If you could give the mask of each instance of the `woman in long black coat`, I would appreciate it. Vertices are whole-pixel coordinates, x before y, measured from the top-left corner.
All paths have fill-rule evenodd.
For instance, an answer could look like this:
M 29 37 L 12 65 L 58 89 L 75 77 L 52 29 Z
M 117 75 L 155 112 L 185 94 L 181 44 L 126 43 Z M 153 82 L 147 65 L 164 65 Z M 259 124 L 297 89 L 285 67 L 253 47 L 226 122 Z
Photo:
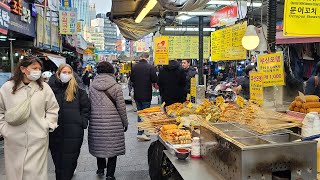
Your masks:
M 170 62 L 169 60 L 169 65 L 164 66 L 159 72 L 158 80 L 158 84 L 160 92 L 161 97 L 166 106 L 179 102 L 182 103 L 187 100 L 184 91 L 184 89 L 186 85 L 186 75 L 184 71 L 180 66 L 179 62 L 175 60 L 171 60 Z
M 77 166 L 77 161 L 79 156 L 84 134 L 84 129 L 86 129 L 88 124 L 88 120 L 90 116 L 90 105 L 87 94 L 84 90 L 79 87 L 73 73 L 71 66 L 64 64 L 59 67 L 59 68 L 55 76 L 50 77 L 49 83 L 55 95 L 60 107 L 58 122 L 58 128 L 54 132 L 50 133 L 49 142 L 49 146 L 55 167 L 56 180 L 71 180 L 72 177 Z

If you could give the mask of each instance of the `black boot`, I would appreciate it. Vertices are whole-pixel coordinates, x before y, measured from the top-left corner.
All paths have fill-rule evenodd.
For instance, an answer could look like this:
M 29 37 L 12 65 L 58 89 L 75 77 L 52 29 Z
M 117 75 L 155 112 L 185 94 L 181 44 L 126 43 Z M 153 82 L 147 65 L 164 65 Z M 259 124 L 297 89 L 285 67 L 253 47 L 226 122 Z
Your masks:
M 104 175 L 104 169 L 98 169 L 96 172 L 97 175 L 101 177 L 105 176 Z
M 114 177 L 109 176 L 105 178 L 107 179 L 105 180 L 115 180 L 117 179 L 113 176 Z

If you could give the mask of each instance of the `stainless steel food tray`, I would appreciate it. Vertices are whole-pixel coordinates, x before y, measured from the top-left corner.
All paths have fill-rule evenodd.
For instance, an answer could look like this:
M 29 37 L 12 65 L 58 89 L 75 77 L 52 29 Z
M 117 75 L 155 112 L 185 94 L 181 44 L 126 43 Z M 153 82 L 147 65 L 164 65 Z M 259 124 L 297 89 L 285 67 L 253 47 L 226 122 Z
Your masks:
M 300 178 L 313 180 L 316 179 L 317 172 L 316 161 L 317 141 L 296 142 L 302 137 L 288 130 L 284 130 L 266 134 L 260 134 L 250 131 L 246 126 L 235 123 L 216 123 L 211 125 L 213 126 L 221 131 L 226 135 L 230 137 L 229 139 L 224 138 L 217 134 L 201 126 L 201 131 L 200 135 L 201 139 L 201 153 L 204 160 L 221 174 L 225 179 L 236 180 L 250 180 L 256 179 L 271 180 L 279 176 L 285 176 L 295 180 Z M 243 146 L 235 145 L 237 144 L 242 144 Z

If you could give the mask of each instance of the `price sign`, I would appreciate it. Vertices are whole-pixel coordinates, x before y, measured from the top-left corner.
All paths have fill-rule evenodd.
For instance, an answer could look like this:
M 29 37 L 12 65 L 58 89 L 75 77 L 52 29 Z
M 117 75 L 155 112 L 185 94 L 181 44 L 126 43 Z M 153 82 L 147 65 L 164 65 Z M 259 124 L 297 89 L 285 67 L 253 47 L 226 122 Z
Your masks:
M 187 106 L 188 108 L 192 108 L 193 107 L 193 103 L 190 102 Z
M 201 107 L 199 105 L 196 109 L 196 113 L 199 113 L 201 111 Z
M 299 90 L 299 96 L 300 98 L 303 102 L 307 102 L 306 101 L 305 95 L 301 92 Z
M 245 106 L 244 105 L 244 98 L 240 96 L 237 96 L 237 98 L 236 103 L 241 107 Z
M 190 101 L 191 100 L 191 96 L 188 92 L 187 97 L 187 101 Z
M 172 110 L 170 110 L 166 112 L 168 113 L 166 114 L 171 115 L 172 114 Z
M 182 120 L 178 126 L 179 129 L 183 127 L 184 123 Z
M 164 107 L 166 103 L 164 102 L 160 105 L 163 107 Z
M 221 96 L 220 96 L 216 98 L 216 105 L 219 106 L 223 104 L 224 102 L 224 98 Z
M 212 117 L 210 113 L 209 115 L 206 116 L 206 120 L 209 121 L 211 118 Z
M 181 117 L 179 115 L 176 119 L 177 122 L 180 122 L 181 121 Z

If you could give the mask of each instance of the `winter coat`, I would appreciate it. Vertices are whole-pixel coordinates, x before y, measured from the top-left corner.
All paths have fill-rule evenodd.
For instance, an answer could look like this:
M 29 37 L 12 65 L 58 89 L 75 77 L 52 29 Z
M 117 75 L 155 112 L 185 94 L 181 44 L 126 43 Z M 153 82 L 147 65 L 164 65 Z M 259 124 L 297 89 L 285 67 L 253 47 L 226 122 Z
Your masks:
M 180 66 L 178 62 L 173 60 L 171 61 L 170 61 L 168 66 L 165 66 L 160 70 L 158 84 L 160 92 L 162 99 L 166 104 L 166 106 L 170 105 L 177 102 L 184 102 L 186 99 L 185 92 L 184 94 L 184 89 L 186 85 L 186 76 L 184 70 L 180 68 Z
M 77 165 L 77 160 L 79 156 L 82 143 L 83 143 L 84 129 L 86 129 L 88 124 L 88 120 L 90 116 L 90 104 L 87 93 L 83 89 L 78 88 L 75 99 L 71 102 L 67 102 L 65 99 L 65 92 L 67 88 L 68 84 L 67 83 L 63 83 L 55 76 L 51 76 L 49 83 L 55 95 L 60 107 L 58 123 L 59 127 L 52 133 L 50 133 L 50 148 L 56 171 L 56 180 L 70 180 L 72 177 L 75 169 Z
M 6 180 L 48 180 L 47 167 L 48 162 L 49 129 L 54 130 L 57 126 L 59 106 L 53 92 L 47 83 L 43 83 L 43 89 L 41 89 L 36 82 L 31 82 L 27 85 L 21 82 L 16 91 L 15 94 L 12 94 L 12 89 L 14 85 L 13 81 L 8 81 L 0 88 L 0 133 L 4 138 L 4 154 L 5 158 Z M 7 123 L 4 118 L 6 111 L 22 103 L 27 98 L 27 94 L 33 85 L 37 89 L 31 98 L 31 113 L 29 119 L 24 124 L 17 126 L 12 126 Z
M 93 156 L 101 158 L 107 158 L 121 155 L 125 154 L 125 145 L 124 128 L 128 126 L 128 122 L 127 118 L 125 101 L 124 100 L 121 85 L 117 84 L 114 76 L 109 74 L 98 74 L 95 78 L 90 87 L 90 91 L 91 111 L 91 118 L 89 122 L 88 137 L 89 151 Z M 105 92 L 107 90 L 116 103 L 116 108 Z
M 191 78 L 195 77 L 195 76 L 197 73 L 196 69 L 192 67 L 189 67 L 186 71 L 185 69 L 186 77 L 186 83 L 185 90 L 185 94 L 190 94 L 190 90 L 191 80 L 190 82 Z
M 151 102 L 152 98 L 152 83 L 156 83 L 157 82 L 157 78 L 156 69 L 145 60 L 140 60 L 137 64 L 133 66 L 130 77 L 132 83 L 134 88 L 134 98 L 136 101 L 143 102 Z

